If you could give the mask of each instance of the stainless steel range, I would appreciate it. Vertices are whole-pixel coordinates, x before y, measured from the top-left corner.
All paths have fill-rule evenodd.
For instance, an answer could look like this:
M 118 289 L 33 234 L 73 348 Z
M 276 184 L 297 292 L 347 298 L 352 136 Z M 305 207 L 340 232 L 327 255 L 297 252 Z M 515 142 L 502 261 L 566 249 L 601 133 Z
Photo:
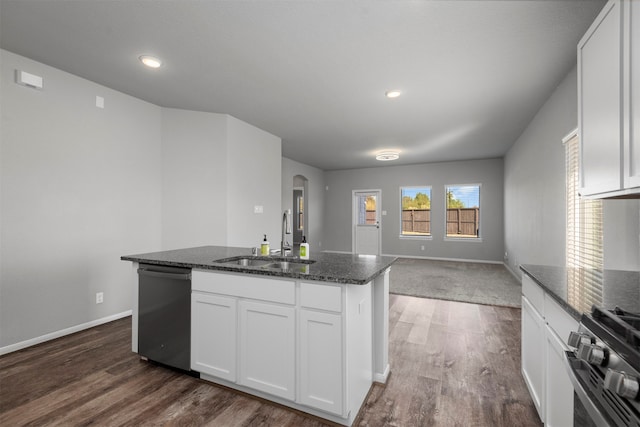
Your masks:
M 579 413 L 575 414 L 574 425 L 584 425 L 585 421 L 597 426 L 631 426 L 640 427 L 640 398 L 639 393 L 640 385 L 640 315 L 626 312 L 618 308 L 611 310 L 603 310 L 594 306 L 590 314 L 583 314 L 578 330 L 570 334 L 567 344 L 575 350 L 566 352 L 567 366 L 579 403 L 575 408 L 584 408 L 588 414 L 588 420 L 578 421 Z

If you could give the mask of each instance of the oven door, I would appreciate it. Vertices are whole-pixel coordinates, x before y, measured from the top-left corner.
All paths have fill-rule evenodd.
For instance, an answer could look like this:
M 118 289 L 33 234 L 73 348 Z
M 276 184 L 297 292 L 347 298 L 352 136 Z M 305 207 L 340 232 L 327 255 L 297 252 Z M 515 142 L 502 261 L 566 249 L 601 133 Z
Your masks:
M 615 426 L 601 408 L 596 397 L 590 390 L 586 382 L 589 378 L 591 369 L 588 363 L 576 357 L 574 353 L 570 351 L 565 351 L 565 364 L 571 381 L 574 387 L 574 426 L 584 426 L 613 427 Z

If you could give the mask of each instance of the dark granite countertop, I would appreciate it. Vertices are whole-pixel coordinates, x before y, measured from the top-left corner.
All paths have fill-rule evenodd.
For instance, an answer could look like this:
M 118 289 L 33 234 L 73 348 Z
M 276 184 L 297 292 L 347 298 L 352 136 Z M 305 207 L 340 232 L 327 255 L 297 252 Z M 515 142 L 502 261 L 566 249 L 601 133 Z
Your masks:
M 581 270 L 570 268 L 527 264 L 519 266 L 521 270 L 533 279 L 538 284 L 575 318 L 579 320 L 582 313 L 591 311 L 591 306 L 596 305 L 604 309 L 612 309 L 618 307 L 631 312 L 640 313 L 640 271 L 602 270 L 598 276 L 602 277 L 594 281 L 580 280 Z
M 215 246 L 198 247 L 132 255 L 122 256 L 121 260 L 161 265 L 225 271 L 268 276 L 272 276 L 358 285 L 366 284 L 382 273 L 398 258 L 392 257 L 330 253 L 318 253 L 311 256 L 309 261 L 315 261 L 304 268 L 294 268 L 289 271 L 266 270 L 259 267 L 246 267 L 235 265 L 217 263 L 214 261 L 239 256 L 251 257 L 251 248 L 242 248 Z M 295 262 L 294 257 L 289 259 Z M 275 255 L 274 260 L 279 259 Z

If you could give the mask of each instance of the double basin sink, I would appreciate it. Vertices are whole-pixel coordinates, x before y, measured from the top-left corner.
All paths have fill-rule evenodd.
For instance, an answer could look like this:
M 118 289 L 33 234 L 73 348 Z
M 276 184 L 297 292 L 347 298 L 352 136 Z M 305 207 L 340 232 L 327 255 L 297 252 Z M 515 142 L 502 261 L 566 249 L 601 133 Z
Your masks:
M 244 267 L 269 271 L 307 273 L 308 271 L 309 265 L 314 263 L 314 260 L 307 260 L 296 258 L 277 257 L 245 256 L 235 256 L 237 257 L 227 258 L 219 260 L 215 260 L 214 262 L 231 266 Z

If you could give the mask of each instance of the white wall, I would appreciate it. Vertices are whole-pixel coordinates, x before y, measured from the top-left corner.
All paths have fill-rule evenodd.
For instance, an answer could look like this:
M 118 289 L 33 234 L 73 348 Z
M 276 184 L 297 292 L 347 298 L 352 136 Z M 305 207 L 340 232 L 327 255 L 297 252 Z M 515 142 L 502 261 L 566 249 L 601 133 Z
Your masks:
M 23 57 L 0 50 L 1 69 L 0 82 L 2 125 L 0 132 L 0 313 L 0 353 L 43 338 L 119 315 L 131 309 L 130 264 L 119 259 L 123 255 L 202 245 L 255 246 L 264 232 L 276 237 L 280 230 L 281 188 L 281 139 L 227 115 L 161 108 Z M 14 83 L 15 69 L 21 69 L 44 77 L 44 91 L 30 89 Z M 95 305 L 95 292 L 104 292 L 104 304 Z M 104 97 L 105 109 L 96 108 L 96 95 Z M 253 205 L 264 206 L 264 215 L 253 214 Z
M 227 157 L 228 170 L 227 175 L 227 246 L 249 247 L 258 246 L 266 233 L 273 249 L 279 246 L 281 227 L 281 165 L 282 159 L 280 138 L 228 115 L 228 134 Z M 260 214 L 254 213 L 254 206 L 262 206 L 264 211 Z
M 505 250 L 508 254 L 507 266 L 518 275 L 519 264 L 538 264 L 564 266 L 566 245 L 565 168 L 565 153 L 561 140 L 577 127 L 577 73 L 575 67 L 564 79 L 505 156 L 505 176 L 504 181 L 505 203 Z M 604 256 L 605 268 L 637 270 L 640 266 L 638 231 L 640 204 L 638 200 L 609 200 L 604 202 Z
M 227 245 L 227 149 L 227 115 L 165 108 L 162 111 L 162 134 L 163 162 L 162 185 L 163 191 L 162 214 L 162 238 L 163 250 L 206 245 Z
M 0 50 L 2 122 L 0 133 L 1 182 L 0 251 L 2 262 L 0 273 L 0 348 L 12 344 L 131 309 L 131 291 L 128 281 L 130 266 L 119 259 L 122 254 L 159 250 L 161 227 L 161 111 L 158 107 L 23 57 Z M 44 90 L 36 90 L 17 85 L 14 78 L 16 68 L 44 77 Z M 104 304 L 95 305 L 95 292 L 104 292 Z M 104 97 L 105 109 L 96 108 L 96 95 Z
M 350 252 L 352 247 L 352 190 L 382 189 L 382 210 L 387 211 L 387 215 L 381 217 L 382 237 L 382 254 L 431 258 L 456 259 L 501 262 L 504 244 L 503 223 L 503 159 L 480 160 L 383 167 L 325 172 L 325 184 L 328 188 L 325 193 L 324 249 Z M 480 224 L 481 240 L 471 239 L 464 241 L 445 240 L 445 184 L 482 184 L 480 195 Z M 400 186 L 432 186 L 431 209 L 432 239 L 400 238 Z
M 322 250 L 323 230 L 324 195 L 325 191 L 324 176 L 324 172 L 317 168 L 283 157 L 282 162 L 282 202 L 281 211 L 283 212 L 288 209 L 293 210 L 293 180 L 296 175 L 304 176 L 308 181 L 308 194 L 305 194 L 305 206 L 308 210 L 308 222 L 304 233 L 310 246 L 309 249 L 312 254 Z M 292 236 L 289 236 L 289 242 L 292 242 Z
M 172 249 L 205 245 L 215 245 L 249 247 L 257 246 L 265 233 L 275 242 L 280 230 L 279 226 L 281 167 L 281 139 L 229 115 L 172 109 L 163 109 L 162 120 L 163 164 L 163 249 Z M 263 207 L 263 214 L 253 213 L 256 205 Z

